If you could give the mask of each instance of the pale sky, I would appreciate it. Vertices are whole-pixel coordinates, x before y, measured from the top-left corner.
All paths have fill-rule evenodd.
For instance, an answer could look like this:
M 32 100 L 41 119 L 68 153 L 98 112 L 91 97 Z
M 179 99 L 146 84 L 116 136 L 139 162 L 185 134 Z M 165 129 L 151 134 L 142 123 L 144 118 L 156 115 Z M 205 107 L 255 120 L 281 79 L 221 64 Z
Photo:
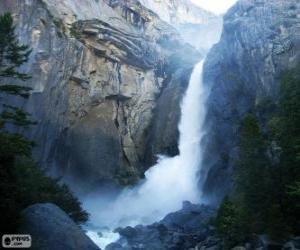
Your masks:
M 226 12 L 237 0 L 193 0 L 191 1 L 203 8 L 217 14 L 221 14 Z

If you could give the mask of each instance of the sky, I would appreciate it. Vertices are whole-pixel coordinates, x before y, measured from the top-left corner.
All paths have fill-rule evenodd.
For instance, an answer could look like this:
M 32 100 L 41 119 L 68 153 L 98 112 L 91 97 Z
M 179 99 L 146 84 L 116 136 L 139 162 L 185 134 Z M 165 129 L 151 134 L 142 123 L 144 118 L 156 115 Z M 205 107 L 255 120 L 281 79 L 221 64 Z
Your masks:
M 214 13 L 219 14 L 225 13 L 237 0 L 192 0 L 192 2 L 193 2 L 199 6 Z

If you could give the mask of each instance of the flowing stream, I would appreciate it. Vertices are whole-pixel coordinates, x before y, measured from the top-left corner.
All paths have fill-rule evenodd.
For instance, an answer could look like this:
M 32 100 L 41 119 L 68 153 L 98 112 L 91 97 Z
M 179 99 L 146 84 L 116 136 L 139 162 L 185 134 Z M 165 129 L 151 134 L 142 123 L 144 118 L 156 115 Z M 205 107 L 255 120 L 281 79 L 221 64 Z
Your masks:
M 205 112 L 206 93 L 202 79 L 203 60 L 194 67 L 190 79 L 189 84 L 181 104 L 181 119 L 179 125 L 180 138 L 179 139 L 179 156 L 171 157 L 160 156 L 158 162 L 145 173 L 146 179 L 133 188 L 124 190 L 116 199 L 107 201 L 91 199 L 84 202 L 85 207 L 91 214 L 91 221 L 96 225 L 100 225 L 107 228 L 97 229 L 88 229 L 88 235 L 102 248 L 109 243 L 118 239 L 118 235 L 111 232 L 115 227 L 133 226 L 140 224 L 150 224 L 160 220 L 169 213 L 180 209 L 183 201 L 187 200 L 194 203 L 199 203 L 201 195 L 198 187 L 199 173 L 201 168 L 202 156 L 202 152 L 200 143 L 204 134 L 203 125 L 206 113 Z M 96 230 L 101 231 L 100 238 Z

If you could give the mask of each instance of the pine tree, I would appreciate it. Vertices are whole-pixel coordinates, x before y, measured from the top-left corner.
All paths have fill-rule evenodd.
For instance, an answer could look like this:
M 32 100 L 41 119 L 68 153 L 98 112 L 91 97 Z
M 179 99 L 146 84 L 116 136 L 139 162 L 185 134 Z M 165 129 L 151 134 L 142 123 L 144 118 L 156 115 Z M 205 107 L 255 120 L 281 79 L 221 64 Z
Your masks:
M 18 85 L 14 84 L 9 84 L 9 81 L 15 80 L 24 81 L 31 77 L 27 74 L 19 71 L 19 67 L 28 61 L 31 51 L 28 46 L 20 44 L 20 43 L 15 34 L 15 28 L 13 24 L 13 19 L 10 13 L 4 13 L 0 18 L 0 92 L 5 92 L 9 94 L 17 95 L 25 98 L 29 97 L 30 92 L 31 88 Z M 0 128 L 4 127 L 6 123 L 12 123 L 19 126 L 25 126 L 35 124 L 28 119 L 29 114 L 18 108 L 3 104 L 2 103 L 4 111 L 1 113 L 0 120 Z
M 258 120 L 256 115 L 252 114 L 247 115 L 241 124 L 240 137 L 240 150 L 239 159 L 236 170 L 237 180 L 235 193 L 232 195 L 231 200 L 225 200 L 220 207 L 217 219 L 217 229 L 219 233 L 223 238 L 237 243 L 240 238 L 242 231 L 251 234 L 267 234 L 272 238 L 276 240 L 287 239 L 290 235 L 300 235 L 300 64 L 295 69 L 285 72 L 281 80 L 280 94 L 278 102 L 271 103 L 271 109 L 264 109 L 266 119 Z M 260 128 L 260 124 L 264 125 L 264 133 Z
M 0 17 L 0 77 L 4 77 L 15 78 L 23 80 L 26 80 L 30 78 L 26 73 L 19 72 L 18 68 L 27 61 L 31 51 L 27 45 L 21 45 L 15 34 L 15 28 L 13 24 L 13 19 L 10 13 L 6 13 Z M 21 88 L 15 92 L 20 94 L 19 90 L 27 90 L 26 88 L 20 87 Z
M 249 236 L 248 223 L 245 212 L 242 206 L 237 202 L 232 201 L 227 197 L 225 197 L 222 203 L 219 208 L 215 221 L 215 225 L 219 235 L 224 241 L 224 249 L 230 249 L 235 246 L 241 243 L 241 244 L 245 242 Z
M 14 165 L 17 157 L 25 156 L 30 157 L 32 148 L 35 144 L 20 134 L 10 133 L 6 131 L 6 125 L 9 123 L 19 126 L 26 126 L 34 123 L 28 119 L 28 113 L 19 108 L 2 103 L 0 118 L 0 196 L 2 201 L 0 207 L 1 216 L 4 216 L 2 220 L 4 229 L 10 230 L 16 227 L 19 206 L 15 198 L 18 194 L 18 186 L 16 180 Z M 15 28 L 13 25 L 13 19 L 10 13 L 6 13 L 0 16 L 0 90 L 3 94 L 16 95 L 26 99 L 29 95 L 30 88 L 8 83 L 13 80 L 25 81 L 25 80 L 30 78 L 29 75 L 20 72 L 19 68 L 23 63 L 27 62 L 30 52 L 28 46 L 22 45 L 19 42 L 15 34 Z
M 81 204 L 78 200 L 65 185 L 61 186 L 58 180 L 47 177 L 44 173 L 31 158 L 32 149 L 35 144 L 20 134 L 7 132 L 7 125 L 12 124 L 16 126 L 25 127 L 36 124 L 28 118 L 31 115 L 20 108 L 2 103 L 2 111 L 0 115 L 0 212 L 1 220 L 0 233 L 15 233 L 19 222 L 20 212 L 26 207 L 34 203 L 45 202 L 52 202 L 64 209 L 77 223 L 85 222 L 88 218 L 88 214 L 81 208 Z M 21 98 L 29 98 L 31 88 L 9 83 L 12 81 L 22 82 L 30 78 L 29 75 L 20 71 L 20 66 L 27 62 L 31 51 L 26 45 L 22 45 L 17 38 L 13 24 L 13 19 L 10 13 L 6 13 L 0 17 L 0 93 L 17 96 Z
M 240 153 L 240 159 L 238 163 L 238 189 L 243 205 L 249 216 L 249 221 L 251 221 L 250 227 L 253 232 L 260 233 L 264 227 L 264 219 L 266 216 L 266 210 L 269 205 L 269 162 L 266 155 L 266 143 L 261 132 L 258 121 L 255 115 L 249 114 L 244 119 L 241 126 Z
M 294 70 L 286 71 L 282 78 L 280 92 L 279 113 L 276 138 L 281 149 L 280 161 L 281 185 L 282 193 L 281 191 L 282 209 L 285 214 L 286 222 L 290 227 L 292 232 L 299 234 L 300 232 L 300 71 L 300 63 Z

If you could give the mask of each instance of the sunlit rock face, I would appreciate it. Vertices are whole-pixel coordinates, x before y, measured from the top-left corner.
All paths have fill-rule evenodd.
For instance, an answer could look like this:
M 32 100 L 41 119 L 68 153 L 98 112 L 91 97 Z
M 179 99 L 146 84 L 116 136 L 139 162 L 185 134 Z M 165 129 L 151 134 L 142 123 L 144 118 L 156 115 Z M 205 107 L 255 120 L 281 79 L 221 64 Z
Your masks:
M 53 174 L 67 176 L 77 184 L 78 179 L 89 187 L 104 181 L 126 184 L 132 183 L 139 179 L 155 159 L 155 154 L 160 153 L 172 155 L 176 154 L 178 134 L 177 127 L 180 112 L 179 105 L 183 93 L 186 87 L 192 68 L 201 56 L 194 48 L 184 42 L 176 30 L 153 13 L 136 1 L 66 0 L 29 0 L 25 1 L 9 0 L 1 0 L 0 11 L 12 11 L 16 23 L 17 31 L 22 42 L 29 45 L 32 49 L 30 60 L 24 68 L 33 76 L 25 84 L 33 88 L 32 96 L 24 102 L 8 96 L 8 101 L 23 105 L 39 123 L 25 132 L 28 136 L 36 141 L 38 145 L 34 153 L 41 165 Z M 159 137 L 154 134 L 157 127 L 161 127 L 165 126 Z M 169 104 L 162 111 L 159 107 L 165 103 Z M 173 93 L 169 93 L 169 89 L 174 89 Z
M 141 3 L 159 15 L 159 17 L 170 24 L 175 27 L 186 41 L 204 53 L 208 52 L 209 48 L 215 43 L 217 43 L 220 37 L 222 26 L 222 16 L 217 16 L 197 6 L 189 0 L 141 0 Z
M 280 75 L 282 71 L 296 66 L 300 59 L 300 2 L 296 0 L 287 1 L 283 0 L 241 0 L 224 16 L 224 29 L 220 42 L 209 52 L 204 69 L 204 82 L 210 86 L 211 90 L 208 102 L 207 129 L 208 133 L 206 140 L 206 157 L 204 165 L 209 169 L 206 183 L 204 190 L 209 200 L 218 201 L 233 184 L 232 172 L 237 159 L 238 147 L 238 134 L 240 122 L 244 114 L 260 107 L 262 113 L 268 114 L 268 100 L 276 101 L 278 96 Z M 263 125 L 265 117 L 259 117 Z

